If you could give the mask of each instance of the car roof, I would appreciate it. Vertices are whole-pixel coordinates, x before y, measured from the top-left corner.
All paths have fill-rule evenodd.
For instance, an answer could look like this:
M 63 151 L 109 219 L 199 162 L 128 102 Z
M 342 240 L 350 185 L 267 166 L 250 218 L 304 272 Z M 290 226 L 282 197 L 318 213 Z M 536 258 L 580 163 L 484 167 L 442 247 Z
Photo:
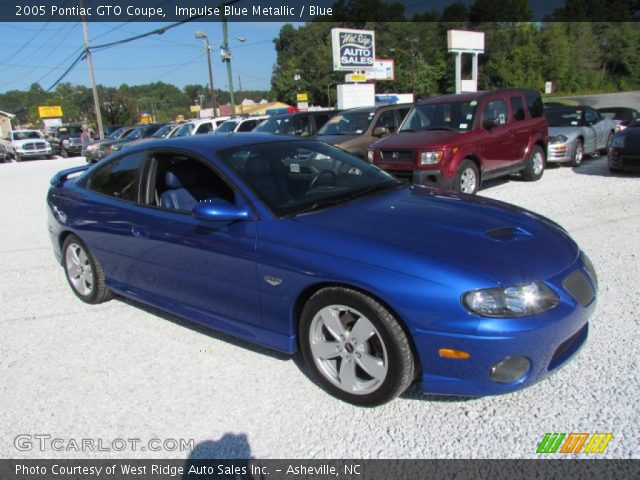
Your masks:
M 408 103 L 399 103 L 395 104 L 390 104 L 378 105 L 363 107 L 357 107 L 345 110 L 339 112 L 335 112 L 336 114 L 339 113 L 341 114 L 353 112 L 375 112 L 381 109 L 388 108 L 409 108 L 414 104 Z
M 461 102 L 466 102 L 475 100 L 479 100 L 486 96 L 503 93 L 505 94 L 512 93 L 520 93 L 525 94 L 534 92 L 540 94 L 536 90 L 520 88 L 506 88 L 495 90 L 474 92 L 455 94 L 440 95 L 417 101 L 416 105 L 443 103 L 454 101 Z
M 135 146 L 135 148 L 141 148 L 142 144 L 145 149 L 150 148 L 175 148 L 180 149 L 187 148 L 191 150 L 208 152 L 243 146 L 247 146 L 264 143 L 288 141 L 302 141 L 302 139 L 294 137 L 289 137 L 268 133 L 246 132 L 229 132 L 216 135 L 195 135 L 153 140 L 151 139 L 143 144 L 142 143 Z

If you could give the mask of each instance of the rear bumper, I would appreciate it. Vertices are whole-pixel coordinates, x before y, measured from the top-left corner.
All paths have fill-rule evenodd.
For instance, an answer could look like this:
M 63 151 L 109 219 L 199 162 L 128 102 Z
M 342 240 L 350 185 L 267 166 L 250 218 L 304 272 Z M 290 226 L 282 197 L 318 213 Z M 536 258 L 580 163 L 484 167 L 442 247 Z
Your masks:
M 640 171 L 640 155 L 626 155 L 623 153 L 611 149 L 608 156 L 608 165 L 610 168 L 623 170 Z

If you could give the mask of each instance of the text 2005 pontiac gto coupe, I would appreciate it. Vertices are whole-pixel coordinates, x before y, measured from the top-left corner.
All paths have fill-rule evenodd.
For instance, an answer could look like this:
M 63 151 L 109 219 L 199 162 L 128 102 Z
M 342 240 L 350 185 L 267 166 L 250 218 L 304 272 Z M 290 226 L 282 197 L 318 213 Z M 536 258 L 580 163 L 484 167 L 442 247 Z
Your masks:
M 509 392 L 534 383 L 567 361 L 587 339 L 588 319 L 596 305 L 597 280 L 593 266 L 566 231 L 548 219 L 517 207 L 483 198 L 402 184 L 375 166 L 341 150 L 316 141 L 259 134 L 232 134 L 224 136 L 200 136 L 142 143 L 114 154 L 97 164 L 62 171 L 53 178 L 48 196 L 49 230 L 56 255 L 76 296 L 87 303 L 99 303 L 117 293 L 241 338 L 290 354 L 300 350 L 318 382 L 331 394 L 356 405 L 377 405 L 395 398 L 418 378 L 425 392 L 471 396 Z

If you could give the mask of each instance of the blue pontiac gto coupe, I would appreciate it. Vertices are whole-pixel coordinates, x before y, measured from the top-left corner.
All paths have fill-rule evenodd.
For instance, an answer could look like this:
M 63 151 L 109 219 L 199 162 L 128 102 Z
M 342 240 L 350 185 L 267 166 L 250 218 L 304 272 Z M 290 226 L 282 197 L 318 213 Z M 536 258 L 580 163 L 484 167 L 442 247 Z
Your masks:
M 341 150 L 316 141 L 259 134 L 232 134 L 224 136 L 200 136 L 142 143 L 112 155 L 97 164 L 62 171 L 53 178 L 48 196 L 49 230 L 54 249 L 74 293 L 86 303 L 100 303 L 117 293 L 241 338 L 290 354 L 300 350 L 318 382 L 332 395 L 357 405 L 378 405 L 397 397 L 419 378 L 425 392 L 471 396 L 507 393 L 538 381 L 567 361 L 587 339 L 588 319 L 596 305 L 597 281 L 593 266 L 566 231 L 548 219 L 514 206 L 484 198 L 406 185 L 371 164 Z

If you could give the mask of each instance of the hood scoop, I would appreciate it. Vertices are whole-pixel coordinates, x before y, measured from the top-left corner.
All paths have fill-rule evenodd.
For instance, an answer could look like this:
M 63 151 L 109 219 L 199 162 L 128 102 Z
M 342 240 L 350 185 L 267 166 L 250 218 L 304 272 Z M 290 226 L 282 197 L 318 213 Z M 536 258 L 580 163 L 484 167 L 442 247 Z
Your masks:
M 491 230 L 485 232 L 484 235 L 494 240 L 502 242 L 510 242 L 528 238 L 532 237 L 531 233 L 519 227 L 512 227 L 503 227 Z

